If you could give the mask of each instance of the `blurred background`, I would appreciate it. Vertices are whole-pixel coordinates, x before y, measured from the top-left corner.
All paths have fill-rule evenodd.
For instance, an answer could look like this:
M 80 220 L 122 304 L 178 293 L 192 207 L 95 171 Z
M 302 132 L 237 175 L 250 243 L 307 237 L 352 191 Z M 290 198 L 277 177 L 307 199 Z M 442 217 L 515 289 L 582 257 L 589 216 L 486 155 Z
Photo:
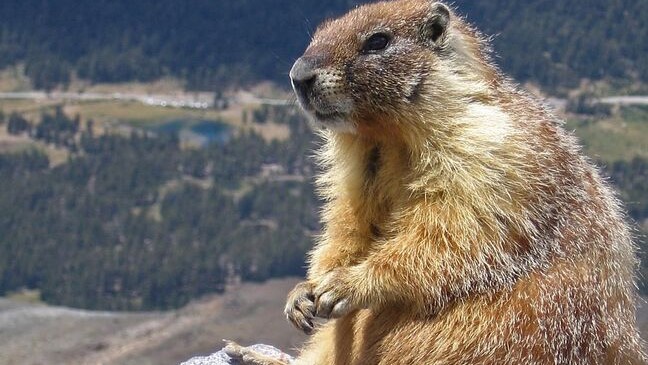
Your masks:
M 318 170 L 309 156 L 317 142 L 291 98 L 287 74 L 293 61 L 301 54 L 317 24 L 362 2 L 350 0 L 317 1 L 313 0 L 225 1 L 209 0 L 1 0 L 0 5 L 0 297 L 0 364 L 169 364 L 220 348 L 222 337 L 245 343 L 267 343 L 289 350 L 305 339 L 282 318 L 285 295 L 304 273 L 304 256 L 319 229 L 317 201 L 311 179 Z M 455 8 L 491 38 L 498 64 L 528 90 L 546 100 L 566 121 L 566 128 L 575 132 L 588 154 L 616 186 L 634 224 L 642 256 L 646 256 L 648 224 L 648 1 L 642 0 L 454 0 Z M 648 295 L 648 280 L 644 274 L 639 280 L 639 293 Z M 643 327 L 648 319 L 641 308 L 638 319 Z M 640 270 L 648 273 L 647 259 Z

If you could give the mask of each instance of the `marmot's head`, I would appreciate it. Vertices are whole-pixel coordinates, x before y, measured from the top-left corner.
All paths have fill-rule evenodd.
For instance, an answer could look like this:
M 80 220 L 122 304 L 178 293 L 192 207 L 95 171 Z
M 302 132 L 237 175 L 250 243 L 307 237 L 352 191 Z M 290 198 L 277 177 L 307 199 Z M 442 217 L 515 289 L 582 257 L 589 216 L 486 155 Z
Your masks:
M 495 72 L 488 64 L 482 51 L 482 42 L 472 30 L 445 5 L 429 0 L 400 0 L 375 3 L 357 8 L 341 18 L 327 22 L 319 27 L 309 47 L 293 66 L 290 75 L 295 92 L 302 107 L 316 124 L 337 131 L 365 134 L 389 134 L 389 130 L 401 128 L 399 120 L 409 120 L 424 109 L 432 113 L 453 107 L 447 102 L 449 98 L 471 97 L 470 94 L 479 93 L 489 82 L 487 75 Z M 457 88 L 460 82 L 475 83 L 469 87 Z M 460 89 L 467 90 L 464 96 Z

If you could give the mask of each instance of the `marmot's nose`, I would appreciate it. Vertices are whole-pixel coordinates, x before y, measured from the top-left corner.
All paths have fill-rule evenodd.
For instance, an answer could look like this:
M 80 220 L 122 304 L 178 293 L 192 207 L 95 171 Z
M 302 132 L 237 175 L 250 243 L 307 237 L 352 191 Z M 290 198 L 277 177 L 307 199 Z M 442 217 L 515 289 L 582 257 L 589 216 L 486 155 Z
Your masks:
M 317 77 L 316 73 L 316 69 L 318 61 L 316 57 L 303 56 L 296 61 L 290 72 L 290 76 L 293 87 L 295 91 L 300 97 L 307 98 L 308 93 L 312 89 Z

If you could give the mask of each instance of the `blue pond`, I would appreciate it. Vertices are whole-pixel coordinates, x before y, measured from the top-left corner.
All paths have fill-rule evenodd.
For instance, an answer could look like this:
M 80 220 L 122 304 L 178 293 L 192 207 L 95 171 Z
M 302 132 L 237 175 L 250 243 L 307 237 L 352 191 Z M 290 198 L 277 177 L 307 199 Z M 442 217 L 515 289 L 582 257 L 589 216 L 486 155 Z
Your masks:
M 211 120 L 173 120 L 156 126 L 152 129 L 159 133 L 168 133 L 177 134 L 181 140 L 186 140 L 203 145 L 207 145 L 211 143 L 225 143 L 231 137 L 231 127 L 224 122 Z

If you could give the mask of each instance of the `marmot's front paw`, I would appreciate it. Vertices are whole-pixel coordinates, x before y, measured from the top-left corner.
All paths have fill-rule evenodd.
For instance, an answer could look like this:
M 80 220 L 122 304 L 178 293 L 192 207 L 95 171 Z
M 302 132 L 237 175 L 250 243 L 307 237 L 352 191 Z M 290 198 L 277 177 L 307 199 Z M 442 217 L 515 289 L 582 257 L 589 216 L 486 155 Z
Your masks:
M 348 277 L 348 270 L 339 268 L 332 271 L 326 274 L 323 279 L 316 287 L 313 292 L 315 299 L 315 316 L 322 318 L 339 318 L 361 307 L 354 298 L 352 291 L 346 280 Z
M 298 328 L 307 334 L 309 334 L 313 332 L 314 304 L 313 285 L 309 282 L 301 282 L 289 293 L 284 313 L 289 321 Z

